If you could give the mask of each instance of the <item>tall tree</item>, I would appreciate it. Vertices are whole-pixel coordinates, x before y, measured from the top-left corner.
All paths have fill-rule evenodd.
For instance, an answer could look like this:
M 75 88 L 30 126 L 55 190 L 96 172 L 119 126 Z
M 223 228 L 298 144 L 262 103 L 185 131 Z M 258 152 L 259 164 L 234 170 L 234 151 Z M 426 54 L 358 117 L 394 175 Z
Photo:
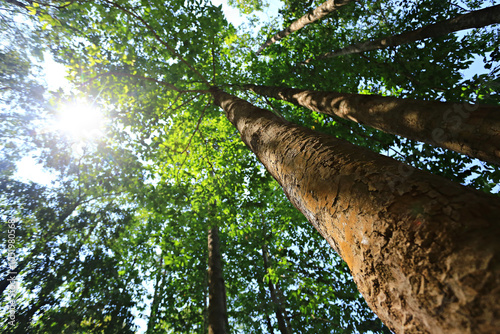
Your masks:
M 270 112 L 253 106 L 247 102 L 219 90 L 213 89 L 215 103 L 225 110 L 227 118 L 239 131 L 243 140 L 280 184 L 290 200 L 307 218 L 347 263 L 360 290 L 370 306 L 389 327 L 397 332 L 410 330 L 437 331 L 455 331 L 474 328 L 478 332 L 488 333 L 499 326 L 489 315 L 499 307 L 493 292 L 500 281 L 500 270 L 491 269 L 487 280 L 464 280 L 463 277 L 484 277 L 486 268 L 495 268 L 500 248 L 498 241 L 500 230 L 496 222 L 500 211 L 497 198 L 462 187 L 441 178 L 410 168 L 404 181 L 397 189 L 390 187 L 386 172 L 401 173 L 402 164 L 334 138 L 316 133 L 289 123 Z M 418 291 L 424 291 L 420 299 Z M 454 312 L 459 306 L 461 313 Z M 431 301 L 427 296 L 436 296 Z
M 210 227 L 208 235 L 208 274 L 209 294 L 208 317 L 208 334 L 224 334 L 229 332 L 228 324 L 226 294 L 225 286 L 223 277 L 222 262 L 222 257 L 220 247 L 220 241 L 218 231 L 218 226 Z

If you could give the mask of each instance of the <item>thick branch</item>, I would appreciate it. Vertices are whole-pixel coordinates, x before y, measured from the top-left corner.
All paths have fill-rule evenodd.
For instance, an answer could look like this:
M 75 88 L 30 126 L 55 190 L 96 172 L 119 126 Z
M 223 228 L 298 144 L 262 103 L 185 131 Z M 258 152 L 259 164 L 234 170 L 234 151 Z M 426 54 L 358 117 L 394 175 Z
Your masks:
M 283 30 L 279 32 L 271 38 L 266 41 L 259 49 L 255 54 L 258 55 L 267 47 L 271 45 L 281 39 L 288 36 L 292 33 L 301 29 L 307 25 L 321 19 L 332 12 L 349 3 L 355 0 L 328 0 L 319 6 L 309 13 L 305 15 L 293 22 L 290 26 Z
M 478 28 L 493 24 L 500 23 L 500 5 L 498 5 L 458 16 L 452 19 L 445 20 L 416 30 L 403 33 L 398 35 L 351 45 L 336 51 L 326 53 L 315 58 L 308 59 L 301 63 L 303 65 L 311 62 L 311 61 L 369 51 L 405 44 L 429 38 L 443 36 L 453 32 L 471 28 Z
M 320 113 L 349 120 L 389 133 L 448 149 L 495 164 L 500 165 L 500 106 L 459 103 L 427 101 L 370 95 L 315 91 L 277 87 L 272 87 L 252 85 L 245 85 L 244 87 L 258 94 L 286 101 Z

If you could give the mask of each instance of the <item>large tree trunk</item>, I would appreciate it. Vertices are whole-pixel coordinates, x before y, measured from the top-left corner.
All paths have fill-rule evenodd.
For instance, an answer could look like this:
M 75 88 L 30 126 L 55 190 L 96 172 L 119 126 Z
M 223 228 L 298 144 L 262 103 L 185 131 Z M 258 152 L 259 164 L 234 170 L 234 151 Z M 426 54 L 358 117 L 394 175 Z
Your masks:
M 258 94 L 286 101 L 321 113 L 346 119 L 383 131 L 448 149 L 495 164 L 500 166 L 500 107 L 497 106 L 415 100 L 373 95 L 350 94 L 304 90 L 279 87 L 271 87 L 252 85 L 243 86 Z
M 290 26 L 283 30 L 279 32 L 260 46 L 259 50 L 255 53 L 258 55 L 267 47 L 271 45 L 277 41 L 291 34 L 292 33 L 301 29 L 307 25 L 316 21 L 320 20 L 327 15 L 345 5 L 353 1 L 354 0 L 327 0 L 322 4 L 309 13 L 305 15 L 293 22 Z
M 377 315 L 396 333 L 493 333 L 500 328 L 500 223 L 500 202 L 497 197 L 470 189 L 429 173 L 409 167 L 397 161 L 339 139 L 298 126 L 281 119 L 270 112 L 253 106 L 247 102 L 214 88 L 213 93 L 215 104 L 223 108 L 229 121 L 239 130 L 242 139 L 284 189 L 286 195 L 348 264 L 358 288 Z M 399 177 L 399 184 L 394 184 L 394 177 Z
M 348 46 L 342 49 L 335 51 L 326 53 L 315 58 L 308 59 L 301 64 L 310 63 L 311 61 L 364 52 L 405 44 L 428 38 L 438 37 L 446 35 L 450 33 L 466 29 L 483 27 L 491 24 L 500 23 L 500 5 L 498 5 L 476 11 L 430 25 L 421 28 L 416 30 L 403 33 L 398 35 L 360 43 Z
M 274 285 L 270 279 L 268 285 L 269 290 L 274 308 L 279 330 L 280 330 L 281 334 L 290 334 L 291 330 L 287 326 L 284 315 L 284 310 L 281 305 L 281 303 L 277 295 Z M 264 245 L 262 248 L 262 253 L 264 264 L 264 268 L 267 274 L 269 267 L 268 255 L 267 252 L 267 247 Z
M 208 334 L 224 334 L 228 333 L 228 323 L 225 286 L 222 273 L 222 261 L 220 249 L 220 242 L 218 232 L 218 227 L 216 226 L 210 228 L 208 235 L 208 269 L 209 291 L 208 322 Z

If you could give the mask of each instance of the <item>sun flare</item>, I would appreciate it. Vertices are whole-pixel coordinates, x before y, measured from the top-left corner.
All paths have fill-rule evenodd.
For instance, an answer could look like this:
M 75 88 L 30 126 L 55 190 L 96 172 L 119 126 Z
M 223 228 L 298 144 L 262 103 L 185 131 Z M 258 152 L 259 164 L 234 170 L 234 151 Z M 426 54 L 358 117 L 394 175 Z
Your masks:
M 63 108 L 58 115 L 57 126 L 61 131 L 76 139 L 92 139 L 101 136 L 103 132 L 102 130 L 104 123 L 104 117 L 99 109 L 90 105 L 81 103 L 83 104 L 79 104 L 69 105 Z

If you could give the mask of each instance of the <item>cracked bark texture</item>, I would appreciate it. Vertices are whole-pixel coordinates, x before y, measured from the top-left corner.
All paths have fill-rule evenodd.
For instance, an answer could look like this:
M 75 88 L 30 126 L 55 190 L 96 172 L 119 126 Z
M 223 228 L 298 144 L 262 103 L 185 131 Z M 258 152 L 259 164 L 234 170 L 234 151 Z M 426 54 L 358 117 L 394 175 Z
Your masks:
M 355 0 L 328 0 L 319 6 L 309 13 L 305 15 L 293 22 L 290 26 L 283 30 L 279 32 L 260 46 L 259 50 L 255 53 L 258 55 L 267 47 L 273 44 L 279 40 L 286 37 L 292 33 L 301 29 L 307 25 L 316 21 L 320 20 L 327 15 L 345 5 Z
M 426 26 L 416 30 L 407 32 L 397 35 L 370 41 L 355 44 L 336 51 L 326 53 L 315 58 L 308 59 L 301 64 L 311 63 L 311 61 L 364 52 L 410 43 L 428 38 L 438 37 L 446 35 L 450 33 L 466 29 L 474 28 L 478 28 L 493 24 L 500 23 L 500 5 L 482 9 L 458 16 L 454 18 L 438 22 L 434 24 Z
M 272 87 L 252 85 L 244 85 L 243 87 L 261 95 L 286 101 L 320 113 L 353 121 L 389 133 L 449 149 L 468 156 L 486 161 L 500 166 L 500 106 L 461 103 L 440 102 L 398 98 L 375 95 L 350 94 L 304 90 L 279 87 Z
M 216 226 L 210 228 L 208 235 L 208 270 L 209 292 L 208 321 L 208 334 L 225 334 L 229 332 L 227 313 L 226 294 L 225 286 L 222 271 L 222 259 L 220 249 L 220 242 L 218 232 L 218 227 Z
M 356 284 L 369 305 L 387 326 L 397 333 L 495 333 L 500 327 L 500 222 L 500 202 L 498 198 L 462 186 L 437 176 L 404 165 L 397 161 L 344 141 L 301 127 L 280 119 L 269 111 L 255 107 L 247 102 L 213 88 L 214 102 L 225 110 L 227 118 L 239 131 L 243 140 L 283 188 L 289 199 L 348 264 Z M 394 175 L 404 175 L 398 183 L 394 183 Z

